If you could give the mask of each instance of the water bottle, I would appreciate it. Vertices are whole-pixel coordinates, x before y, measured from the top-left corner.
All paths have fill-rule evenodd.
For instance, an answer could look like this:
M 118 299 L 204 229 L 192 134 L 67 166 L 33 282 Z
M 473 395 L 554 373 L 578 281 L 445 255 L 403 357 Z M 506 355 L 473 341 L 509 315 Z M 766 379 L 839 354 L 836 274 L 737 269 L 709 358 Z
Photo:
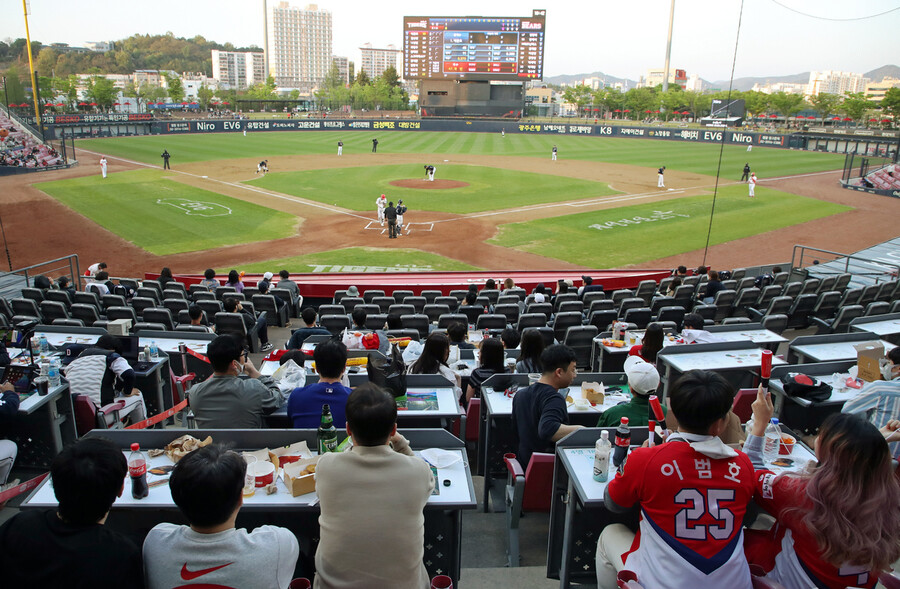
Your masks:
M 601 432 L 601 438 L 596 441 L 595 448 L 595 453 L 593 471 L 593 477 L 596 482 L 605 482 L 608 480 L 609 460 L 612 446 L 609 440 L 609 433 L 606 429 Z
M 628 417 L 622 417 L 620 424 L 616 429 L 615 444 L 615 448 L 613 458 L 613 465 L 620 468 L 625 462 L 630 444 L 630 440 L 631 436 Z
M 153 363 L 159 361 L 159 349 L 155 341 L 151 341 L 150 350 L 150 359 Z
M 145 344 L 143 351 L 143 361 L 148 362 L 149 362 L 151 358 L 150 346 Z
M 48 374 L 49 383 L 50 387 L 58 387 L 60 384 L 60 364 L 58 358 L 53 358 L 50 363 Z
M 145 456 L 141 451 L 138 443 L 131 443 L 131 449 L 132 451 L 127 463 L 132 485 L 132 495 L 134 499 L 141 499 L 149 495 L 149 487 L 147 481 L 147 462 Z
M 763 455 L 765 462 L 770 464 L 778 458 L 781 441 L 781 431 L 779 425 L 779 420 L 776 418 L 772 418 L 770 423 L 767 425 L 764 436 Z
M 49 342 L 46 337 L 47 336 L 41 335 L 39 341 L 40 353 L 45 354 L 49 353 Z

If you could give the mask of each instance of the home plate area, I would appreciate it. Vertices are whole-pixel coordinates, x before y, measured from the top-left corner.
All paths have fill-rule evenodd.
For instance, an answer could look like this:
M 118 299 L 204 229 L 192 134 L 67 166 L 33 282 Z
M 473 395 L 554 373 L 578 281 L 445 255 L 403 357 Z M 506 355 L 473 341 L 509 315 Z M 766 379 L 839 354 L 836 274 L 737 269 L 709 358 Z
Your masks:
M 413 226 L 416 226 L 416 231 L 423 231 L 428 232 L 433 231 L 434 223 L 408 223 L 403 226 L 403 234 L 410 234 L 413 230 Z M 367 230 L 374 230 L 378 231 L 382 234 L 386 234 L 388 230 L 387 222 L 383 226 L 377 221 L 373 220 L 368 222 L 364 229 Z

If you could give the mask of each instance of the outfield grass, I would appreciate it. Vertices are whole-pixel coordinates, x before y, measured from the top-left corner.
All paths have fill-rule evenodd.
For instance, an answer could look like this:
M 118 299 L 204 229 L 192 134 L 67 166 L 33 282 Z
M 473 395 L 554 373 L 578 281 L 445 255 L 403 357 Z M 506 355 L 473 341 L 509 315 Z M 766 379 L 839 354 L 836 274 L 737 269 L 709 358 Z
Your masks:
M 504 225 L 491 243 L 547 256 L 593 268 L 614 268 L 679 254 L 705 247 L 712 199 L 710 195 L 605 210 Z M 755 199 L 748 199 L 746 186 L 727 186 L 719 190 L 710 240 L 711 246 L 850 210 L 850 207 L 764 188 L 757 187 Z M 658 210 L 670 215 L 655 215 Z M 592 225 L 608 227 L 600 230 Z M 659 217 L 666 219 L 647 221 Z
M 371 138 L 379 138 L 378 153 L 465 154 L 533 157 L 549 159 L 551 147 L 557 144 L 560 158 L 626 164 L 655 168 L 665 164 L 669 170 L 715 175 L 720 146 L 716 144 L 695 143 L 661 140 L 508 133 L 504 138 L 495 133 L 424 132 L 311 131 L 307 132 L 251 132 L 245 137 L 240 133 L 168 135 L 79 140 L 77 147 L 161 166 L 160 155 L 165 148 L 172 154 L 171 164 L 176 167 L 184 163 L 240 158 L 264 159 L 276 156 L 292 155 L 335 154 L 337 140 L 343 140 L 345 155 L 371 152 Z M 761 178 L 842 169 L 844 155 L 794 150 L 756 147 L 751 153 L 740 145 L 725 145 L 722 175 L 737 180 L 746 161 Z
M 253 273 L 262 273 L 268 271 L 275 273 L 283 269 L 296 273 L 315 272 L 392 272 L 415 271 L 466 271 L 481 270 L 476 267 L 431 253 L 410 249 L 388 249 L 353 247 L 306 255 L 271 260 L 242 266 L 242 270 Z
M 292 215 L 165 179 L 161 170 L 139 170 L 112 174 L 106 180 L 98 175 L 59 181 L 39 183 L 37 187 L 56 199 L 112 232 L 153 254 L 162 255 L 210 249 L 223 246 L 288 237 L 296 233 L 297 218 Z M 221 213 L 221 216 L 203 216 L 211 213 Z
M 469 186 L 453 189 L 431 190 L 390 186 L 389 181 L 404 179 L 424 179 L 424 168 L 417 165 L 380 166 L 273 173 L 249 182 L 254 185 L 279 192 L 360 211 L 371 211 L 379 193 L 386 193 L 393 202 L 403 198 L 414 216 L 415 210 L 423 210 L 456 213 L 470 213 L 528 205 L 618 194 L 603 183 L 557 176 L 477 166 L 444 164 L 437 166 L 437 177 L 467 182 Z

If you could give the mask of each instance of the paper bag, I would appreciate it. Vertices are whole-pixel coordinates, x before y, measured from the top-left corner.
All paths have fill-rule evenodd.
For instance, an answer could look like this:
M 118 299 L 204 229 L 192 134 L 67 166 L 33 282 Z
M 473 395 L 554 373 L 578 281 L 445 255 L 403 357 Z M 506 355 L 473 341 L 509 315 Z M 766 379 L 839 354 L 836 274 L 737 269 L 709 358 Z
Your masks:
M 858 370 L 857 376 L 864 381 L 871 382 L 882 379 L 880 367 L 880 361 L 884 356 L 884 346 L 878 341 L 869 341 L 854 345 L 858 355 L 858 362 L 857 366 Z

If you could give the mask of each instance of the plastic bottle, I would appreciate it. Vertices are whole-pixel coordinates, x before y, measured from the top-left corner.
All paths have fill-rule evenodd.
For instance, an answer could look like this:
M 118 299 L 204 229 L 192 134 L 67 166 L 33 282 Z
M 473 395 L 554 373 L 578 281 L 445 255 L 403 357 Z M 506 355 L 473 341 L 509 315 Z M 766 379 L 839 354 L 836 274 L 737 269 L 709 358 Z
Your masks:
M 149 345 L 145 345 L 143 351 L 143 361 L 148 362 L 150 361 L 151 355 L 150 349 Z
M 39 340 L 40 352 L 41 354 L 45 354 L 49 353 L 49 342 L 46 337 L 42 335 Z
M 320 455 L 329 452 L 335 451 L 337 447 L 337 432 L 333 422 L 333 418 L 328 404 L 323 404 L 322 413 L 320 425 L 317 431 L 317 441 L 318 451 Z
M 613 458 L 613 465 L 619 467 L 625 463 L 630 443 L 631 436 L 630 429 L 628 425 L 629 421 L 629 417 L 622 417 L 620 424 L 616 429 L 615 444 L 615 448 Z
M 781 441 L 781 432 L 778 418 L 772 418 L 770 423 L 767 425 L 764 436 L 763 455 L 765 462 L 770 463 L 778 458 Z
M 153 363 L 159 361 L 159 349 L 155 341 L 151 341 L 150 348 L 150 359 Z
M 54 388 L 60 385 L 60 361 L 56 358 L 52 358 L 50 364 L 48 371 L 48 375 L 49 383 L 50 387 Z
M 606 429 L 601 432 L 601 438 L 596 441 L 595 448 L 595 452 L 593 472 L 593 477 L 596 482 L 606 482 L 608 479 L 608 475 L 610 454 L 612 450 L 612 446 L 609 440 L 609 433 Z
M 132 451 L 128 461 L 128 468 L 132 486 L 132 495 L 134 499 L 141 499 L 148 496 L 149 492 L 149 487 L 147 481 L 147 462 L 144 454 L 140 451 L 140 447 L 138 443 L 131 443 L 131 449 Z

